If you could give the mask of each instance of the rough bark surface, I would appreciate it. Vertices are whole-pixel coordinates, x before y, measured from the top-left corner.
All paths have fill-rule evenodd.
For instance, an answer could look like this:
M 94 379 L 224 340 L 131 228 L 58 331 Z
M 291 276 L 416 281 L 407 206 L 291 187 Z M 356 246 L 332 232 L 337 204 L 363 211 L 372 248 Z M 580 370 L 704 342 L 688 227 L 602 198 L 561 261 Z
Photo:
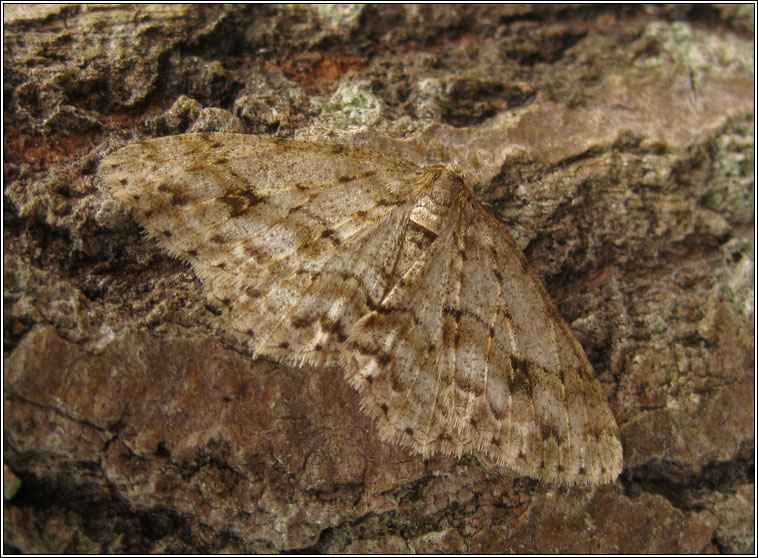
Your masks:
M 6 552 L 478 552 L 643 553 L 753 552 L 754 384 L 754 269 L 753 6 L 288 6 L 5 6 L 4 67 L 4 543 Z M 471 457 L 424 459 L 379 441 L 373 422 L 360 412 L 358 395 L 335 369 L 291 369 L 247 355 L 244 341 L 223 327 L 188 266 L 161 253 L 118 204 L 104 195 L 96 172 L 102 156 L 134 140 L 191 131 L 229 131 L 330 140 L 377 149 L 421 163 L 453 162 L 506 219 L 588 354 L 621 426 L 625 470 L 615 483 L 595 489 L 565 489 L 490 470 Z

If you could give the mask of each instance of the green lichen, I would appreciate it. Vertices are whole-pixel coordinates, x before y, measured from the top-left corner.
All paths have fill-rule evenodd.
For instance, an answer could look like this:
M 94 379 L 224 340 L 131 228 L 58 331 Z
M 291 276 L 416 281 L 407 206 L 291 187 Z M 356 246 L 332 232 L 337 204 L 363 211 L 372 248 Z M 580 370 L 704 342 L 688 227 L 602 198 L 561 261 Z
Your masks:
M 357 22 L 363 12 L 365 5 L 357 4 L 312 4 L 303 6 L 307 9 L 315 16 L 322 20 L 322 23 L 328 23 L 332 25 L 349 26 Z
M 682 22 L 667 23 L 655 22 L 647 26 L 642 36 L 655 40 L 661 47 L 661 52 L 647 60 L 651 66 L 670 65 L 673 57 L 675 63 L 689 69 L 693 74 L 693 81 L 697 80 L 698 74 L 704 73 L 712 75 L 727 76 L 735 75 L 754 76 L 754 50 L 753 42 L 740 39 L 734 36 L 723 36 L 694 29 L 689 24 Z
M 378 122 L 382 114 L 383 104 L 381 100 L 370 92 L 362 88 L 362 84 L 347 82 L 340 85 L 333 95 L 322 105 L 320 119 L 326 127 L 345 130 L 368 127 Z
M 732 220 L 741 223 L 753 221 L 755 204 L 754 189 L 754 130 L 751 121 L 735 125 L 718 137 L 715 142 L 716 151 L 714 157 L 711 176 L 704 186 L 704 205 Z
M 725 264 L 716 271 L 716 275 L 718 287 L 727 297 L 742 315 L 746 317 L 752 322 L 754 314 L 754 282 L 755 274 L 754 247 L 751 238 L 733 238 L 722 247 L 722 252 Z

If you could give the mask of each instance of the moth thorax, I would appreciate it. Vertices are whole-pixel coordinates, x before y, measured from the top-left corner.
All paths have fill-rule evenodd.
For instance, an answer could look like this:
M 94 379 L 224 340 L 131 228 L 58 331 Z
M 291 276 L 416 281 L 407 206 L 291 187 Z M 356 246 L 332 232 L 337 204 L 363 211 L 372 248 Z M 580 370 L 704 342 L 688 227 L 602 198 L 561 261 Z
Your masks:
M 434 169 L 424 176 L 424 180 L 428 185 L 428 189 L 418 200 L 410 215 L 410 221 L 438 237 L 445 228 L 445 222 L 455 207 L 459 205 L 458 201 L 467 193 L 467 187 L 459 176 L 449 170 Z

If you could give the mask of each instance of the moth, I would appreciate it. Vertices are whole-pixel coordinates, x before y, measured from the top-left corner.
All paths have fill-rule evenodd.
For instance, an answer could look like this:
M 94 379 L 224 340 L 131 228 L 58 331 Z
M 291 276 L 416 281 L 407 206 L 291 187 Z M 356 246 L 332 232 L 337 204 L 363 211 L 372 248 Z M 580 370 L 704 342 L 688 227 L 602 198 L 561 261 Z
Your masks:
M 424 167 L 374 151 L 332 144 L 235 134 L 210 133 L 164 137 L 130 145 L 103 159 L 100 172 L 107 191 L 130 209 L 135 220 L 171 254 L 189 263 L 203 282 L 207 296 L 223 303 L 229 326 L 245 334 L 253 357 L 263 356 L 290 365 L 338 365 L 361 398 L 361 408 L 376 420 L 381 439 L 402 445 L 421 455 L 470 453 L 515 472 L 562 485 L 595 485 L 614 481 L 623 465 L 617 424 L 583 350 L 504 225 L 483 206 L 462 178 L 445 166 Z

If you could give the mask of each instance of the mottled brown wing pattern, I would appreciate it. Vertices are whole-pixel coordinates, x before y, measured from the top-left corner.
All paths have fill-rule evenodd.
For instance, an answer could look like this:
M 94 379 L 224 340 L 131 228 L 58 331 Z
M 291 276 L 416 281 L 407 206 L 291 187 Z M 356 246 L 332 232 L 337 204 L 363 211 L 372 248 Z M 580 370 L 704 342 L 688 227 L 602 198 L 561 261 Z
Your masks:
M 408 197 L 415 198 L 413 177 L 422 173 L 414 164 L 368 155 L 372 152 L 354 148 L 231 134 L 194 134 L 147 141 L 126 147 L 102 162 L 107 187 L 120 199 L 133 208 L 135 219 L 173 255 L 188 260 L 209 289 L 209 295 L 228 307 L 232 326 L 250 336 L 252 351 L 292 363 L 307 362 L 316 365 L 330 362 L 340 349 L 348 328 L 373 304 L 377 304 L 387 287 L 383 270 L 392 264 L 402 242 L 403 212 L 409 211 Z M 355 173 L 356 160 L 369 162 Z
M 488 214 L 473 200 L 466 200 L 464 208 L 430 247 L 422 267 L 357 326 L 350 336 L 348 374 L 352 384 L 362 393 L 364 409 L 378 420 L 382 437 L 428 455 L 436 453 L 483 453 L 498 464 L 530 476 L 564 484 L 609 482 L 621 470 L 621 452 L 616 423 L 580 347 L 503 225 Z
M 122 149 L 102 162 L 102 173 L 108 190 L 131 208 L 137 221 L 171 253 L 190 262 L 206 286 L 208 295 L 226 306 L 230 326 L 248 335 L 252 353 L 295 364 L 340 364 L 362 398 L 362 408 L 377 420 L 381 437 L 425 455 L 474 453 L 524 474 L 562 484 L 596 484 L 614 480 L 622 467 L 617 425 L 584 353 L 506 229 L 477 202 L 471 189 L 455 174 L 439 167 L 422 169 L 410 163 L 366 150 L 325 144 L 230 134 L 192 134 L 148 141 Z

